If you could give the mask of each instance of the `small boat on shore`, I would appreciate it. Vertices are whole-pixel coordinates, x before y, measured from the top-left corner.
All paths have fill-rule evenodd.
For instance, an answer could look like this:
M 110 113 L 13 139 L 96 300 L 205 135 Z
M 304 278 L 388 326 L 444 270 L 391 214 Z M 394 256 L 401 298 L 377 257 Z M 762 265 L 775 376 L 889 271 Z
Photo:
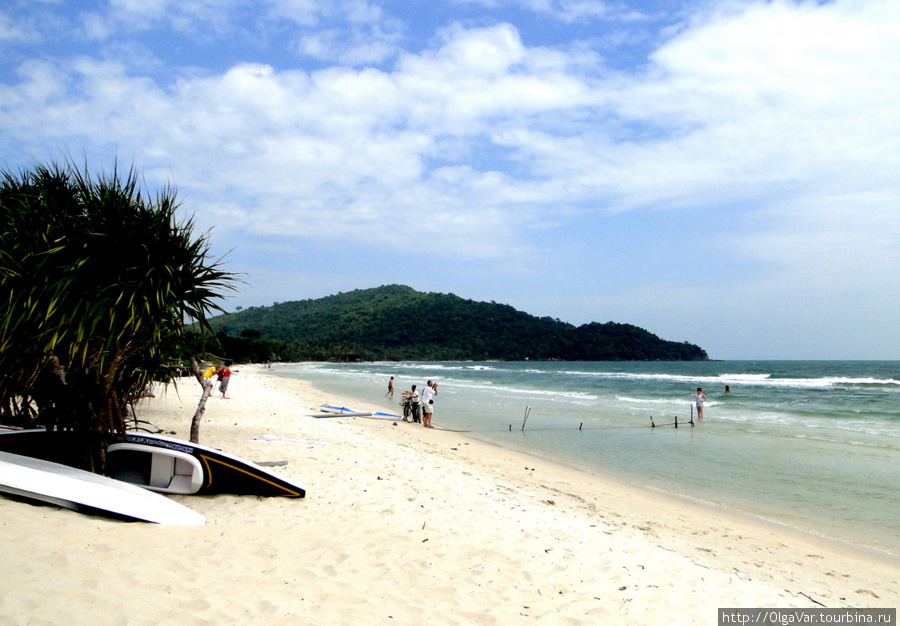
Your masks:
M 108 448 L 107 472 L 110 476 L 136 484 L 151 490 L 169 493 L 212 495 L 221 494 L 305 498 L 306 488 L 263 467 L 213 448 L 155 434 L 127 433 L 125 437 L 118 437 Z
M 304 487 L 253 463 L 214 448 L 156 434 L 129 432 L 124 435 L 116 435 L 107 447 L 107 473 L 110 477 L 162 493 L 212 495 L 220 494 L 293 497 L 302 499 L 306 492 Z M 0 450 L 21 455 L 72 465 L 78 464 L 73 451 L 73 433 L 65 431 L 48 431 L 44 429 L 20 429 L 4 427 L 0 430 Z
M 50 461 L 0 451 L 0 491 L 18 497 L 45 502 L 85 513 L 104 513 L 135 520 L 172 525 L 205 525 L 204 516 L 174 501 L 131 484 Z

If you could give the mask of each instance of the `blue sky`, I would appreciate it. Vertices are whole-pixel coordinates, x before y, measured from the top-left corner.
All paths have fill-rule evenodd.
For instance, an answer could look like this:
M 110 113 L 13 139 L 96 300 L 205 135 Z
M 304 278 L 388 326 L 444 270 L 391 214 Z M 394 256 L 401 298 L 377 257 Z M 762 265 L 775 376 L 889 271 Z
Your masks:
M 0 5 L 0 168 L 16 170 L 38 161 L 86 158 L 94 171 L 133 161 L 151 190 L 171 183 L 201 232 L 209 230 L 214 249 L 247 283 L 225 308 L 311 298 L 390 283 L 513 306 L 580 325 L 589 321 L 633 323 L 670 340 L 696 342 L 718 359 L 897 359 L 900 353 L 900 5 L 896 0 L 776 1 L 418 0 L 114 0 L 110 1 L 12 0 Z

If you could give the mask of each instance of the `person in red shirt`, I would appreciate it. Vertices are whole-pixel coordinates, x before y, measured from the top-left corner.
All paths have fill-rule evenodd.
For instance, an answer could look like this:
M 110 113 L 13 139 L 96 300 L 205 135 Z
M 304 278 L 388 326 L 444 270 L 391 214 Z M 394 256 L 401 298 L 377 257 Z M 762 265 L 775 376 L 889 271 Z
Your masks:
M 232 362 L 226 360 L 224 365 L 218 369 L 217 373 L 220 391 L 221 391 L 223 399 L 228 399 L 226 394 L 231 375 L 231 371 L 229 368 Z

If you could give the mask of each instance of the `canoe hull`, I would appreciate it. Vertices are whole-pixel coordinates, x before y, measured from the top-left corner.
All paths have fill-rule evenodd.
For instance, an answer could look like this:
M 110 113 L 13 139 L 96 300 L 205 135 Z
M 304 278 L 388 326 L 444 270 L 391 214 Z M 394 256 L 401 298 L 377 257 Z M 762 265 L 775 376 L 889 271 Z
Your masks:
M 204 516 L 161 495 L 150 492 L 133 485 L 50 461 L 0 451 L 0 490 L 16 496 L 45 502 L 83 512 L 100 512 L 130 519 L 172 525 L 205 525 Z
M 125 436 L 116 436 L 108 445 L 107 472 L 114 478 L 162 493 L 213 495 L 219 494 L 293 497 L 300 498 L 305 497 L 305 487 L 250 462 L 210 447 L 156 434 L 128 432 Z M 44 429 L 5 429 L 0 429 L 0 450 L 77 467 L 78 459 L 74 452 L 74 435 L 69 432 L 49 432 Z
M 134 467 L 134 460 L 144 456 L 143 464 L 149 463 L 152 474 L 154 464 L 165 458 L 173 458 L 170 487 L 162 487 L 163 477 L 157 482 L 156 490 L 174 493 L 191 493 L 205 495 L 229 494 L 236 495 L 255 495 L 265 497 L 305 497 L 305 488 L 262 467 L 210 447 L 158 435 L 139 433 L 128 433 L 125 438 L 120 438 L 109 446 L 109 462 L 114 472 L 123 467 L 115 456 L 127 453 L 132 457 L 128 467 Z M 191 462 L 191 472 L 187 471 L 186 466 L 178 462 Z M 182 474 L 177 473 L 179 465 L 186 470 Z M 148 489 L 153 479 L 147 478 Z M 179 479 L 180 475 L 189 478 Z

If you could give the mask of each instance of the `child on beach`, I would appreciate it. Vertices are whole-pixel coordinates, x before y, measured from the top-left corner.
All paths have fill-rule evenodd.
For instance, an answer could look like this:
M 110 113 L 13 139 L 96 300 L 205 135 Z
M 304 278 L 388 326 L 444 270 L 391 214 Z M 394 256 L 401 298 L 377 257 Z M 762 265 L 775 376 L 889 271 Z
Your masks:
M 696 396 L 696 406 L 698 415 L 698 419 L 703 419 L 703 409 L 705 401 L 707 401 L 707 397 L 702 393 L 702 388 L 698 387 L 696 393 L 691 392 L 689 395 Z

